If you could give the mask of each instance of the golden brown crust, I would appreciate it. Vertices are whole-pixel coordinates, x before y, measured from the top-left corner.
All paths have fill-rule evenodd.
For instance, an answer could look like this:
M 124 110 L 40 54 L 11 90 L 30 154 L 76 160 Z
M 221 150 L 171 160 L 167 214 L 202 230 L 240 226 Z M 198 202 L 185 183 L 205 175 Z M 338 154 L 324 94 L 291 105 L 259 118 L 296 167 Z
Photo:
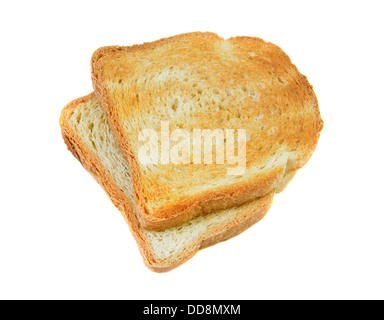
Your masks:
M 167 44 L 176 43 L 189 39 L 203 38 L 214 41 L 223 39 L 213 33 L 205 33 L 195 32 L 158 40 L 153 42 L 127 47 L 112 46 L 98 49 L 92 57 L 92 78 L 95 91 L 109 122 L 116 141 L 125 158 L 129 163 L 135 188 L 135 196 L 140 222 L 147 230 L 162 230 L 182 224 L 194 217 L 214 211 L 241 205 L 266 194 L 278 186 L 285 173 L 286 167 L 281 166 L 271 171 L 266 175 L 254 177 L 245 182 L 233 183 L 228 186 L 202 192 L 168 204 L 154 211 L 149 210 L 144 200 L 144 195 L 154 199 L 157 195 L 164 196 L 159 190 L 153 190 L 153 196 L 145 186 L 135 153 L 127 139 L 118 116 L 119 111 L 105 86 L 105 75 L 108 71 L 103 70 L 103 61 L 121 58 L 126 53 L 136 53 L 148 50 L 153 50 Z M 282 83 L 281 77 L 286 76 L 286 88 L 280 92 L 275 90 L 276 85 L 270 89 L 270 96 L 282 97 L 282 105 L 277 107 L 269 105 L 270 101 L 265 102 L 269 110 L 275 109 L 282 117 L 289 107 L 285 105 L 285 95 L 292 95 L 294 101 L 300 101 L 311 106 L 310 115 L 302 118 L 297 116 L 297 127 L 286 129 L 286 142 L 293 151 L 301 138 L 303 142 L 294 168 L 289 168 L 296 170 L 300 168 L 307 162 L 314 151 L 323 123 L 321 119 L 316 97 L 305 76 L 301 75 L 297 69 L 279 47 L 255 37 L 237 37 L 227 40 L 234 44 L 239 44 L 253 49 L 256 44 L 269 55 L 273 62 L 263 61 L 264 65 L 274 64 L 272 68 L 275 77 Z M 271 145 L 265 147 L 264 153 L 269 154 Z M 119 70 L 124 76 L 127 72 Z M 298 108 L 293 102 L 293 108 Z M 267 78 L 271 76 L 265 73 Z M 301 110 L 297 114 L 305 111 Z M 265 137 L 266 142 L 269 137 Z
M 179 266 L 194 256 L 200 249 L 228 239 L 240 233 L 261 219 L 267 212 L 273 200 L 273 192 L 263 197 L 258 206 L 254 207 L 240 218 L 220 227 L 209 230 L 201 236 L 199 240 L 181 254 L 176 261 L 163 261 L 156 259 L 147 240 L 144 232 L 135 213 L 134 203 L 119 189 L 112 178 L 102 165 L 95 154 L 82 142 L 80 138 L 69 125 L 68 120 L 75 109 L 91 99 L 95 99 L 95 95 L 91 94 L 75 100 L 69 103 L 63 110 L 60 117 L 60 124 L 64 141 L 73 155 L 94 178 L 101 186 L 108 195 L 112 202 L 120 211 L 127 222 L 134 237 L 137 243 L 145 264 L 151 270 L 157 272 L 167 272 Z
M 284 175 L 284 168 L 278 167 L 260 179 L 242 184 L 236 184 L 217 190 L 208 192 L 199 198 L 199 203 L 195 197 L 190 197 L 176 204 L 168 206 L 165 210 L 161 211 L 154 217 L 142 214 L 138 215 L 141 225 L 148 230 L 163 230 L 180 225 L 198 216 L 234 207 L 240 206 L 265 195 L 272 190 L 278 187 L 278 182 L 281 181 Z M 177 214 L 181 212 L 184 214 Z

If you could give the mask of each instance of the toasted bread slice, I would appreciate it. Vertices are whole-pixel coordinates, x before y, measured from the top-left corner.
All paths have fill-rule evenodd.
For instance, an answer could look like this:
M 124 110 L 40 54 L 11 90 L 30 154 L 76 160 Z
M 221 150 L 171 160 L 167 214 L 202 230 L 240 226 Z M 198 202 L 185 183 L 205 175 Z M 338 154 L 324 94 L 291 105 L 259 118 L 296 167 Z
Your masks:
M 267 212 L 272 202 L 274 193 L 273 191 L 266 195 L 242 206 L 201 216 L 179 226 L 163 231 L 151 231 L 143 229 L 137 218 L 137 211 L 134 203 L 132 185 L 129 168 L 114 140 L 109 126 L 94 94 L 92 94 L 72 101 L 63 109 L 60 119 L 60 123 L 64 140 L 72 154 L 80 161 L 86 170 L 90 172 L 107 193 L 114 204 L 120 210 L 127 222 L 136 240 L 145 264 L 152 270 L 158 272 L 168 271 L 180 265 L 192 257 L 198 250 L 228 239 L 240 233 L 261 219 Z
M 195 32 L 130 47 L 104 47 L 97 50 L 92 57 L 92 77 L 95 90 L 124 158 L 129 162 L 131 169 L 139 220 L 146 229 L 160 230 L 179 225 L 199 215 L 240 205 L 266 194 L 279 186 L 285 174 L 300 168 L 308 161 L 316 146 L 323 123 L 321 119 L 315 94 L 307 80 L 291 62 L 288 56 L 277 46 L 257 38 L 247 37 L 238 37 L 225 40 L 215 34 Z M 147 142 L 138 139 L 143 129 L 150 129 L 160 132 L 162 121 L 168 121 L 170 133 L 177 129 L 186 130 L 192 136 L 193 129 L 245 129 L 247 134 L 245 171 L 240 175 L 227 175 L 234 164 L 200 164 L 192 163 L 192 154 L 188 164 L 157 164 L 140 162 L 139 153 Z

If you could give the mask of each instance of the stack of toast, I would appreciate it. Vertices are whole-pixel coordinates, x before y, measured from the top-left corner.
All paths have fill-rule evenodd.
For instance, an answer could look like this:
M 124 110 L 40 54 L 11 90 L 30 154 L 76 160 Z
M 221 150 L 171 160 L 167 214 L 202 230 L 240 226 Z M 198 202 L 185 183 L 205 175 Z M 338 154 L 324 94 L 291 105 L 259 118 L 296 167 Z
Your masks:
M 294 176 L 297 170 L 307 163 L 316 147 L 323 124 L 314 92 L 307 80 L 279 47 L 255 37 L 238 37 L 225 40 L 213 33 L 194 32 L 130 47 L 113 46 L 100 48 L 93 55 L 91 64 L 94 93 L 70 102 L 61 113 L 60 124 L 64 140 L 71 152 L 93 176 L 125 218 L 137 242 L 145 263 L 152 271 L 161 272 L 171 270 L 188 260 L 199 250 L 235 236 L 260 220 L 270 208 L 275 193 L 281 192 Z M 198 143 L 194 139 L 196 133 L 210 133 L 212 157 L 205 153 L 208 139 Z M 152 140 L 154 133 L 159 139 Z M 233 139 L 238 132 L 238 140 Z M 240 140 L 240 131 L 244 134 Z

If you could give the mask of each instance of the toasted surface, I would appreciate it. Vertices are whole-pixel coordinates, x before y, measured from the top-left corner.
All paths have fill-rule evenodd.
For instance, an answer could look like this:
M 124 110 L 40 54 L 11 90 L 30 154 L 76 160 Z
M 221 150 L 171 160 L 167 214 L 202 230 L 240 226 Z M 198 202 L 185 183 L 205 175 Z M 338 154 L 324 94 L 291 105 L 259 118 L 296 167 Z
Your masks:
M 139 219 L 145 228 L 159 230 L 178 225 L 203 214 L 240 205 L 266 194 L 280 185 L 285 174 L 300 168 L 308 161 L 316 146 L 323 123 L 320 116 L 317 99 L 308 81 L 291 62 L 288 56 L 277 46 L 257 38 L 239 37 L 225 40 L 212 33 L 190 33 L 131 47 L 104 47 L 95 52 L 92 59 L 92 74 L 94 87 L 123 156 L 130 164 Z M 161 121 L 169 121 L 170 133 L 175 129 L 184 129 L 191 133 L 193 129 L 247 129 L 246 173 L 239 175 L 227 175 L 230 164 L 174 164 L 160 165 L 140 163 L 138 159 L 139 150 L 145 142 L 139 141 L 138 136 L 142 129 L 160 130 Z
M 168 271 L 178 266 L 188 260 L 200 249 L 228 239 L 240 233 L 258 221 L 266 214 L 273 200 L 274 191 L 243 206 L 201 216 L 179 226 L 163 231 L 150 231 L 142 228 L 137 218 L 137 212 L 134 202 L 132 185 L 129 168 L 114 140 L 109 126 L 95 96 L 92 94 L 85 97 L 74 100 L 63 109 L 60 119 L 60 124 L 64 140 L 72 154 L 81 162 L 85 169 L 91 173 L 107 193 L 112 201 L 120 210 L 127 222 L 137 242 L 145 264 L 152 270 L 158 272 Z

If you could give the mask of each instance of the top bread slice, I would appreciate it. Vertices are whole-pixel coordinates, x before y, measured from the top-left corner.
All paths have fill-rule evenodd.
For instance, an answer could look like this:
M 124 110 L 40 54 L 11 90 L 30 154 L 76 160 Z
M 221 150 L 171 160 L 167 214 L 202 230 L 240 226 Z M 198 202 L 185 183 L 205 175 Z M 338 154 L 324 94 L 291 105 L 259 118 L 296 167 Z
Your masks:
M 254 37 L 238 37 L 225 40 L 215 34 L 195 32 L 130 47 L 104 47 L 97 50 L 92 57 L 92 78 L 95 91 L 108 120 L 116 141 L 131 169 L 139 220 L 145 229 L 162 230 L 179 225 L 199 215 L 244 204 L 277 188 L 287 174 L 300 168 L 307 162 L 314 151 L 323 125 L 318 107 L 318 102 L 310 84 L 292 63 L 287 55 L 275 45 Z M 234 166 L 226 162 L 222 164 L 156 164 L 140 163 L 139 151 L 145 143 L 137 139 L 144 128 L 160 131 L 162 121 L 168 121 L 170 133 L 176 129 L 184 129 L 192 134 L 192 129 L 245 129 L 247 134 L 246 151 L 246 169 L 242 175 L 228 175 L 228 169 Z

